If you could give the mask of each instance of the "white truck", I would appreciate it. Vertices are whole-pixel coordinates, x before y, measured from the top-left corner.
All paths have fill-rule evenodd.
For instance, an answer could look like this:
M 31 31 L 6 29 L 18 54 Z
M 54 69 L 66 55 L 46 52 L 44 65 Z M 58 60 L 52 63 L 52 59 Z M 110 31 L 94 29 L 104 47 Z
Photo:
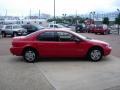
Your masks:
M 49 23 L 48 28 L 56 28 L 68 30 L 71 30 L 71 28 L 66 27 L 60 24 L 50 24 Z

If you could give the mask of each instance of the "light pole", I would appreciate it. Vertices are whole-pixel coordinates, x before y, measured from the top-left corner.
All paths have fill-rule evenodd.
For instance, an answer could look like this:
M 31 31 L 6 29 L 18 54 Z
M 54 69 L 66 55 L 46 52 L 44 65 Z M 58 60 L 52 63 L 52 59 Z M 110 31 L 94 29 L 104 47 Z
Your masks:
M 6 8 L 5 17 L 7 17 L 7 10 Z
M 94 21 L 95 15 L 95 11 L 91 12 L 90 13 L 90 19 L 93 19 Z M 91 17 L 91 15 L 92 15 L 92 16 Z
M 93 13 L 93 21 L 95 18 L 95 10 Z
M 120 13 L 120 9 L 117 9 L 118 13 L 118 18 L 119 20 Z M 118 23 L 118 36 L 119 34 L 119 21 Z
M 29 15 L 30 13 L 30 20 L 31 18 L 31 8 L 30 11 Z
M 66 15 L 68 14 L 62 14 L 63 16 L 64 21 L 63 21 L 65 24 Z
M 39 9 L 39 20 L 41 17 L 41 13 Z
M 55 17 L 56 19 L 55 13 L 56 15 L 55 10 L 55 6 L 56 8 L 55 4 L 55 0 L 54 1 L 54 25 L 55 23 Z
M 92 12 L 89 13 L 90 17 L 90 25 L 92 22 L 92 20 L 91 22 L 92 18 L 91 16 Z

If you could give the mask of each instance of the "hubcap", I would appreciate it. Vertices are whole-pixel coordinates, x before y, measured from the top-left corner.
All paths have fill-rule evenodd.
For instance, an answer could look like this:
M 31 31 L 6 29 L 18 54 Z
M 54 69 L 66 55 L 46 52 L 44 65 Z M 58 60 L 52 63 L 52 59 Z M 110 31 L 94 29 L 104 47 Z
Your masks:
M 101 51 L 99 50 L 92 50 L 91 54 L 91 58 L 94 60 L 99 60 L 101 57 Z
M 14 37 L 18 36 L 16 35 L 18 34 L 14 33 Z
M 29 61 L 34 61 L 35 59 L 35 53 L 32 51 L 26 51 L 25 55 L 25 59 Z

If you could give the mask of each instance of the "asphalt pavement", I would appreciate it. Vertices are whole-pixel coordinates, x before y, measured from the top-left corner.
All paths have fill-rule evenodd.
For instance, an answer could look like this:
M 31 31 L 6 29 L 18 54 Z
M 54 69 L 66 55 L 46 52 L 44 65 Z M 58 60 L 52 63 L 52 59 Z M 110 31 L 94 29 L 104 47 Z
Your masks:
M 40 61 L 36 63 L 28 63 L 24 62 L 22 58 L 9 55 L 5 56 L 0 56 L 0 90 L 120 90 L 120 59 L 113 56 L 109 56 L 104 58 L 99 62 L 91 62 L 87 60 L 75 59 L 40 59 Z
M 77 58 L 72 59 L 68 58 L 57 59 L 47 59 L 49 58 L 40 59 L 39 62 L 35 63 L 28 63 L 24 62 L 23 58 L 21 57 L 14 56 L 10 54 L 9 49 L 11 47 L 11 43 L 12 39 L 8 37 L 9 38 L 4 38 L 0 39 L 0 90 L 120 90 L 120 47 L 120 36 L 108 35 L 83 34 L 85 33 L 82 34 L 96 39 L 103 40 L 109 42 L 113 49 L 111 55 L 104 57 L 101 61 L 97 62 L 90 62 L 90 61 Z

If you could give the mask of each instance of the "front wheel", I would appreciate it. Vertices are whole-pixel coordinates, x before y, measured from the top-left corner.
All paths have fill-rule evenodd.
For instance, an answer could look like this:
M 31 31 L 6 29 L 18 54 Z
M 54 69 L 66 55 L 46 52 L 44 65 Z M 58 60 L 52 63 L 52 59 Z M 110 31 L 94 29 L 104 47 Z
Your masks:
M 97 62 L 95 61 L 100 61 L 103 55 L 102 52 L 102 50 L 98 48 L 93 48 L 95 49 L 91 49 L 88 54 L 88 58 L 92 61 Z
M 16 37 L 17 35 L 17 33 L 15 32 L 13 32 L 12 37 Z
M 38 56 L 36 51 L 32 49 L 26 49 L 24 52 L 23 56 L 25 61 L 30 62 L 28 63 L 32 63 L 38 60 Z

